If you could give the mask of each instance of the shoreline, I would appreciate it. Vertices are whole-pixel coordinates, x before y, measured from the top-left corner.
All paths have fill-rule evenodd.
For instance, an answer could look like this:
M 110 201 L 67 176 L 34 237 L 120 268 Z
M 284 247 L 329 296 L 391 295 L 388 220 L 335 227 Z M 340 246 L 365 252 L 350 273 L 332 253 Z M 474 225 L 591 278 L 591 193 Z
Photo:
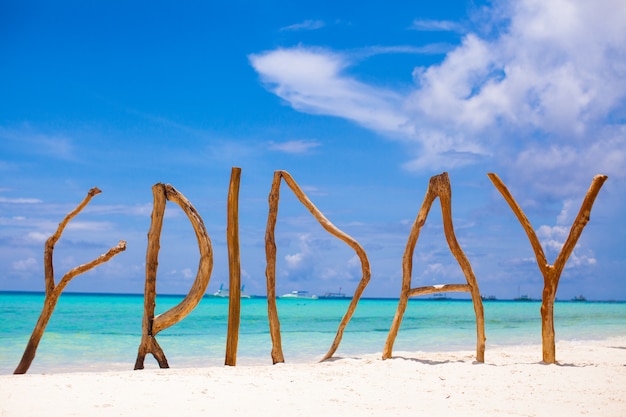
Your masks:
M 181 368 L 47 374 L 0 375 L 0 416 L 91 415 L 170 416 L 183 410 L 187 416 L 200 414 L 274 416 L 306 416 L 324 413 L 348 415 L 386 415 L 405 416 L 423 413 L 430 416 L 459 414 L 464 416 L 583 415 L 623 416 L 626 412 L 626 335 L 597 341 L 558 341 L 556 348 L 558 365 L 548 365 L 541 363 L 541 345 L 492 346 L 487 349 L 484 364 L 476 363 L 473 351 L 416 352 L 394 352 L 393 358 L 383 361 L 379 353 L 356 356 L 340 356 L 321 363 L 288 363 L 273 365 L 249 365 Z
M 35 358 L 33 364 L 27 373 L 29 375 L 88 374 L 115 372 L 135 372 L 133 368 L 135 357 L 135 350 L 132 355 L 128 356 L 128 361 L 80 361 L 72 360 L 68 362 L 50 362 L 50 358 Z M 188 369 L 212 369 L 225 367 L 223 351 L 219 356 L 207 357 L 203 356 L 197 357 L 182 356 L 174 354 L 167 357 L 170 367 L 162 371 L 172 371 Z M 444 356 L 449 355 L 456 355 L 475 356 L 474 347 L 470 342 L 462 346 L 441 346 L 437 348 L 427 347 L 409 351 L 398 349 L 393 351 L 395 357 L 397 352 L 407 354 L 411 356 L 420 355 L 426 357 L 430 355 Z M 537 361 L 541 363 L 542 349 L 541 342 L 538 337 L 537 340 L 520 343 L 487 343 L 485 353 L 485 363 L 489 365 L 489 353 L 493 351 L 522 350 L 527 357 L 533 351 L 537 352 Z M 583 336 L 573 339 L 562 338 L 557 340 L 557 362 L 559 362 L 558 344 L 574 345 L 610 345 L 623 345 L 626 350 L 626 336 L 611 335 L 606 337 Z M 269 349 L 264 356 L 253 356 L 237 355 L 237 367 L 272 367 L 272 359 Z M 293 351 L 286 355 L 284 365 L 315 365 L 324 357 L 324 351 L 317 354 L 292 355 Z M 359 358 L 378 359 L 382 358 L 382 352 L 347 352 L 340 349 L 327 362 L 348 358 Z M 146 355 L 145 370 L 155 371 L 160 369 L 157 362 L 151 355 Z M 14 367 L 10 367 L 0 374 L 0 378 L 7 376 L 12 376 Z
M 67 356 L 66 352 L 61 355 L 50 356 L 48 352 L 39 352 L 27 374 L 44 375 L 79 373 L 93 373 L 133 371 L 133 367 L 136 357 L 136 349 L 135 338 L 127 350 L 128 355 L 124 358 L 117 357 L 105 359 L 81 344 L 75 352 L 77 356 Z M 167 355 L 170 369 L 213 368 L 224 366 L 224 349 L 220 349 L 211 353 L 207 351 L 191 355 L 187 352 L 167 347 Z M 443 355 L 464 352 L 475 354 L 475 343 L 470 339 L 459 344 L 452 340 L 446 340 L 437 345 L 420 343 L 419 338 L 412 343 L 413 347 L 407 350 L 407 343 L 393 350 L 395 356 L 395 351 L 407 351 L 423 355 L 439 354 Z M 559 357 L 558 344 L 605 344 L 612 343 L 626 345 L 626 329 L 622 332 L 612 332 L 608 334 L 581 334 L 576 337 L 558 337 L 560 332 L 557 333 L 557 362 Z M 485 353 L 487 363 L 491 351 L 523 348 L 538 351 L 537 361 L 541 360 L 542 349 L 540 334 L 525 340 L 491 340 L 488 336 Z M 314 364 L 321 360 L 328 346 L 324 344 L 316 353 L 308 352 L 296 352 L 295 347 L 283 344 L 286 363 L 299 365 Z M 237 366 L 272 366 L 271 343 L 267 342 L 262 354 L 247 354 L 239 352 L 237 356 Z M 331 360 L 348 357 L 380 357 L 383 353 L 375 349 L 347 349 L 341 345 Z M 23 352 L 21 344 L 20 351 L 9 361 L 5 359 L 0 368 L 0 377 L 12 375 Z M 159 370 L 158 364 L 152 355 L 146 355 L 145 369 Z M 384 340 L 376 344 L 382 346 Z M 162 341 L 163 346 L 167 345 Z

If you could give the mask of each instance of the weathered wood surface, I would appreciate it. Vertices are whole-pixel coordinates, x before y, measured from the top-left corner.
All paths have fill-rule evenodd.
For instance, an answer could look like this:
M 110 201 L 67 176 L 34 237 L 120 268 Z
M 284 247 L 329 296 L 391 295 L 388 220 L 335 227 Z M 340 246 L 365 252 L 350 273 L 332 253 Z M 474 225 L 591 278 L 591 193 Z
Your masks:
M 451 205 L 451 188 L 447 172 L 431 177 L 425 197 L 409 235 L 402 262 L 403 278 L 399 303 L 383 351 L 383 359 L 391 358 L 394 343 L 396 338 L 410 297 L 414 296 L 447 291 L 452 292 L 456 291 L 469 292 L 472 298 L 476 319 L 476 331 L 477 335 L 476 350 L 476 361 L 484 362 L 485 341 L 484 320 L 484 311 L 477 282 L 470 264 L 456 239 L 452 222 Z M 441 286 L 431 286 L 411 289 L 412 268 L 413 254 L 421 229 L 425 223 L 430 210 L 434 201 L 437 197 L 440 199 L 445 237 L 452 253 L 459 264 L 465 276 L 467 284 L 449 284 Z
M 126 241 L 120 241 L 117 246 L 110 249 L 104 254 L 90 262 L 79 266 L 72 269 L 65 274 L 58 283 L 55 283 L 53 263 L 53 254 L 55 245 L 60 238 L 66 226 L 90 201 L 93 197 L 102 191 L 95 187 L 90 189 L 87 195 L 83 201 L 61 221 L 55 233 L 46 240 L 44 251 L 45 295 L 43 308 L 38 320 L 32 333 L 20 362 L 14 372 L 14 374 L 23 374 L 27 372 L 35 357 L 36 351 L 60 296 L 64 289 L 74 277 L 94 268 L 99 265 L 106 262 L 119 253 L 126 249 Z
M 269 208 L 265 237 L 266 259 L 266 279 L 268 310 L 268 318 L 272 345 L 271 356 L 274 364 L 284 362 L 284 357 L 282 349 L 282 342 L 280 330 L 280 322 L 277 310 L 276 296 L 276 258 L 275 229 L 277 220 L 279 197 L 280 199 L 280 189 L 281 175 L 280 171 L 275 171 L 271 188 L 268 198 Z
M 227 239 L 229 266 L 229 309 L 225 361 L 225 365 L 234 366 L 236 365 L 240 319 L 241 279 L 239 234 L 238 221 L 238 203 L 241 172 L 241 168 L 233 167 L 231 171 L 231 176 L 228 196 L 227 209 Z
M 158 183 L 152 187 L 154 201 L 150 227 L 148 235 L 148 245 L 146 255 L 146 277 L 144 299 L 144 315 L 142 325 L 142 336 L 134 369 L 143 369 L 145 357 L 149 352 L 154 356 L 161 368 L 168 368 L 169 365 L 165 356 L 155 337 L 161 331 L 179 322 L 195 308 L 202 298 L 210 280 L 213 264 L 213 255 L 211 242 L 201 217 L 191 203 L 171 185 Z M 158 266 L 158 256 L 160 248 L 160 239 L 166 203 L 168 200 L 177 204 L 185 213 L 192 224 L 197 239 L 200 252 L 200 258 L 197 275 L 187 296 L 177 305 L 165 312 L 155 317 L 156 295 L 156 277 Z
M 309 199 L 289 173 L 285 171 L 275 171 L 274 177 L 268 201 L 270 206 L 266 231 L 266 255 L 267 265 L 266 269 L 268 304 L 268 316 L 272 341 L 272 355 L 273 363 L 284 362 L 281 340 L 280 327 L 276 305 L 275 279 L 276 261 L 276 249 L 274 233 L 278 211 L 279 193 L 281 177 L 285 181 L 297 198 L 311 213 L 324 229 L 350 246 L 356 253 L 361 263 L 362 277 L 356 289 L 350 304 L 339 325 L 333 343 L 321 361 L 329 359 L 336 351 L 341 341 L 345 328 L 353 315 L 361 296 L 371 277 L 370 265 L 365 251 L 357 241 L 330 222 Z
M 436 293 L 457 292 L 467 292 L 471 293 L 471 286 L 467 284 L 444 284 L 442 285 L 438 285 L 419 287 L 410 289 L 408 293 L 408 298 L 412 297 Z
M 544 279 L 544 287 L 542 295 L 541 315 L 542 319 L 542 350 L 543 362 L 550 364 L 556 363 L 554 320 L 554 304 L 561 274 L 569 257 L 573 251 L 578 240 L 584 228 L 590 219 L 590 213 L 598 193 L 608 177 L 604 175 L 595 175 L 584 199 L 578 214 L 571 227 L 570 232 L 554 264 L 549 264 L 547 260 L 540 242 L 530 222 L 507 188 L 499 177 L 494 173 L 487 173 L 488 176 L 510 206 L 526 233 L 533 249 L 539 269 Z

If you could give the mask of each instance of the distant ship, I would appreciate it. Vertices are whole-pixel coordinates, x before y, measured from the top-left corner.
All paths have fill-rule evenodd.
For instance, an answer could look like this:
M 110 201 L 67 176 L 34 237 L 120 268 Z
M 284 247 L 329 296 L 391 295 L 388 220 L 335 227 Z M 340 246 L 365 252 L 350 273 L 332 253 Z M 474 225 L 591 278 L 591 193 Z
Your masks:
M 444 293 L 434 293 L 431 299 L 434 300 L 450 300 L 451 298 L 446 295 L 448 294 Z
M 323 293 L 325 294 L 318 297 L 321 299 L 343 299 L 347 298 L 346 294 L 341 291 L 342 290 L 340 287 L 338 292 L 329 292 Z
M 494 295 L 487 295 L 489 296 L 482 295 L 481 298 L 484 301 L 490 301 L 497 300 L 496 296 Z
M 222 284 L 221 284 L 219 289 L 212 296 L 226 298 L 230 296 L 229 290 L 228 288 L 224 289 Z M 240 298 L 251 298 L 251 296 L 245 293 L 244 292 L 245 285 L 241 287 Z
M 582 295 L 576 296 L 573 299 L 572 297 L 572 301 L 579 302 L 584 302 L 588 300 L 581 294 Z
M 308 291 L 304 291 L 300 290 L 300 291 L 295 290 L 290 293 L 286 294 L 285 294 L 279 297 L 279 298 L 284 299 L 318 299 L 318 295 L 309 295 Z
M 533 299 L 529 296 L 526 294 L 521 294 L 520 296 L 520 288 L 522 288 L 518 286 L 518 297 L 514 298 L 514 301 L 533 301 Z

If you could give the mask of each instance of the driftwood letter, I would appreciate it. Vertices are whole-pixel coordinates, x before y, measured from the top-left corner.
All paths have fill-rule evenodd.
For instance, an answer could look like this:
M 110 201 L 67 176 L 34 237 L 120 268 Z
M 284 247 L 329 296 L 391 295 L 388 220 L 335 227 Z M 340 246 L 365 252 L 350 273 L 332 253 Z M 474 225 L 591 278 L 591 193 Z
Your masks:
M 526 233 L 534 250 L 538 266 L 544 278 L 544 287 L 542 297 L 541 315 L 542 319 L 542 339 L 543 361 L 549 364 L 556 363 L 555 346 L 554 315 L 554 304 L 560 276 L 570 255 L 575 247 L 577 241 L 590 218 L 590 212 L 597 195 L 608 176 L 596 174 L 589 188 L 576 218 L 573 223 L 568 237 L 553 265 L 548 264 L 542 247 L 529 221 L 504 184 L 495 173 L 487 173 L 490 179 L 503 196 L 520 222 Z
M 229 308 L 227 338 L 225 360 L 225 365 L 234 366 L 236 365 L 240 319 L 241 278 L 239 236 L 238 221 L 238 202 L 241 168 L 233 167 L 231 171 L 231 176 L 228 196 L 227 209 L 227 237 L 229 264 Z
M 151 219 L 151 225 L 148 235 L 148 245 L 146 257 L 146 277 L 144 301 L 144 314 L 142 326 L 142 336 L 134 369 L 143 369 L 146 353 L 152 353 L 161 368 L 169 368 L 167 360 L 155 337 L 157 333 L 179 322 L 195 308 L 202 298 L 209 282 L 213 264 L 213 257 L 211 243 L 200 215 L 187 199 L 172 186 L 159 183 L 152 186 L 154 203 Z M 196 278 L 188 294 L 180 303 L 169 310 L 155 317 L 156 295 L 156 276 L 158 264 L 158 255 L 160 247 L 160 239 L 166 200 L 172 201 L 179 205 L 187 215 L 193 226 L 200 250 L 200 260 Z
M 31 336 L 21 360 L 13 374 L 23 374 L 27 372 L 36 354 L 37 348 L 47 325 L 62 292 L 70 281 L 76 276 L 85 272 L 111 259 L 112 257 L 126 249 L 126 242 L 120 241 L 116 247 L 112 248 L 106 253 L 86 264 L 81 265 L 67 272 L 57 284 L 55 283 L 53 267 L 53 253 L 55 244 L 60 238 L 62 233 L 69 221 L 77 215 L 89 202 L 92 197 L 102 192 L 98 188 L 94 187 L 88 193 L 84 200 L 71 212 L 67 215 L 59 225 L 56 232 L 46 240 L 44 254 L 44 264 L 46 289 L 43 309 Z
M 410 297 L 434 293 L 449 292 L 469 292 L 472 297 L 476 318 L 477 335 L 476 352 L 476 360 L 484 363 L 485 340 L 483 307 L 477 282 L 469 262 L 457 241 L 454 232 L 451 213 L 451 188 L 447 172 L 431 177 L 425 198 L 411 230 L 403 257 L 402 267 L 403 271 L 403 282 L 398 307 L 383 350 L 383 359 L 391 358 L 393 345 Z M 464 272 L 467 284 L 453 284 L 439 285 L 415 288 L 411 289 L 412 259 L 417 240 L 421 229 L 425 222 L 432 204 L 439 196 L 442 212 L 444 231 L 449 248 Z
M 361 261 L 362 271 L 362 277 L 349 306 L 339 326 L 333 343 L 328 351 L 321 361 L 328 359 L 334 354 L 338 347 L 342 338 L 344 330 L 351 318 L 362 294 L 370 279 L 371 273 L 368 259 L 366 253 L 356 240 L 340 230 L 327 219 L 308 198 L 288 172 L 284 171 L 275 171 L 271 191 L 269 195 L 269 210 L 266 231 L 266 254 L 267 264 L 266 271 L 267 287 L 268 315 L 272 345 L 272 350 L 271 354 L 274 364 L 284 362 L 281 340 L 280 327 L 276 304 L 275 274 L 276 270 L 276 247 L 274 233 L 277 217 L 281 177 L 285 181 L 299 200 L 312 214 L 324 229 L 350 246 L 356 253 Z

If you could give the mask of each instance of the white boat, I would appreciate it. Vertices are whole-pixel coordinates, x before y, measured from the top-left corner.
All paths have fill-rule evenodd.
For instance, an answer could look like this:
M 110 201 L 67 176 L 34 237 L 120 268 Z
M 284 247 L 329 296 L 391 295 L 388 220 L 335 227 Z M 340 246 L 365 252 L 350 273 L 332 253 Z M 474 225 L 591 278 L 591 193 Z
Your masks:
M 295 290 L 290 293 L 286 294 L 285 294 L 279 297 L 279 298 L 284 299 L 282 298 L 289 299 L 318 299 L 318 295 L 309 295 L 308 291 L 301 291 Z
M 213 295 L 213 296 L 225 298 L 229 297 L 230 293 L 228 288 L 224 289 L 222 284 L 221 284 L 219 289 Z M 240 298 L 251 298 L 251 296 L 247 294 L 244 293 L 244 290 L 245 286 L 242 286 L 240 294 Z

